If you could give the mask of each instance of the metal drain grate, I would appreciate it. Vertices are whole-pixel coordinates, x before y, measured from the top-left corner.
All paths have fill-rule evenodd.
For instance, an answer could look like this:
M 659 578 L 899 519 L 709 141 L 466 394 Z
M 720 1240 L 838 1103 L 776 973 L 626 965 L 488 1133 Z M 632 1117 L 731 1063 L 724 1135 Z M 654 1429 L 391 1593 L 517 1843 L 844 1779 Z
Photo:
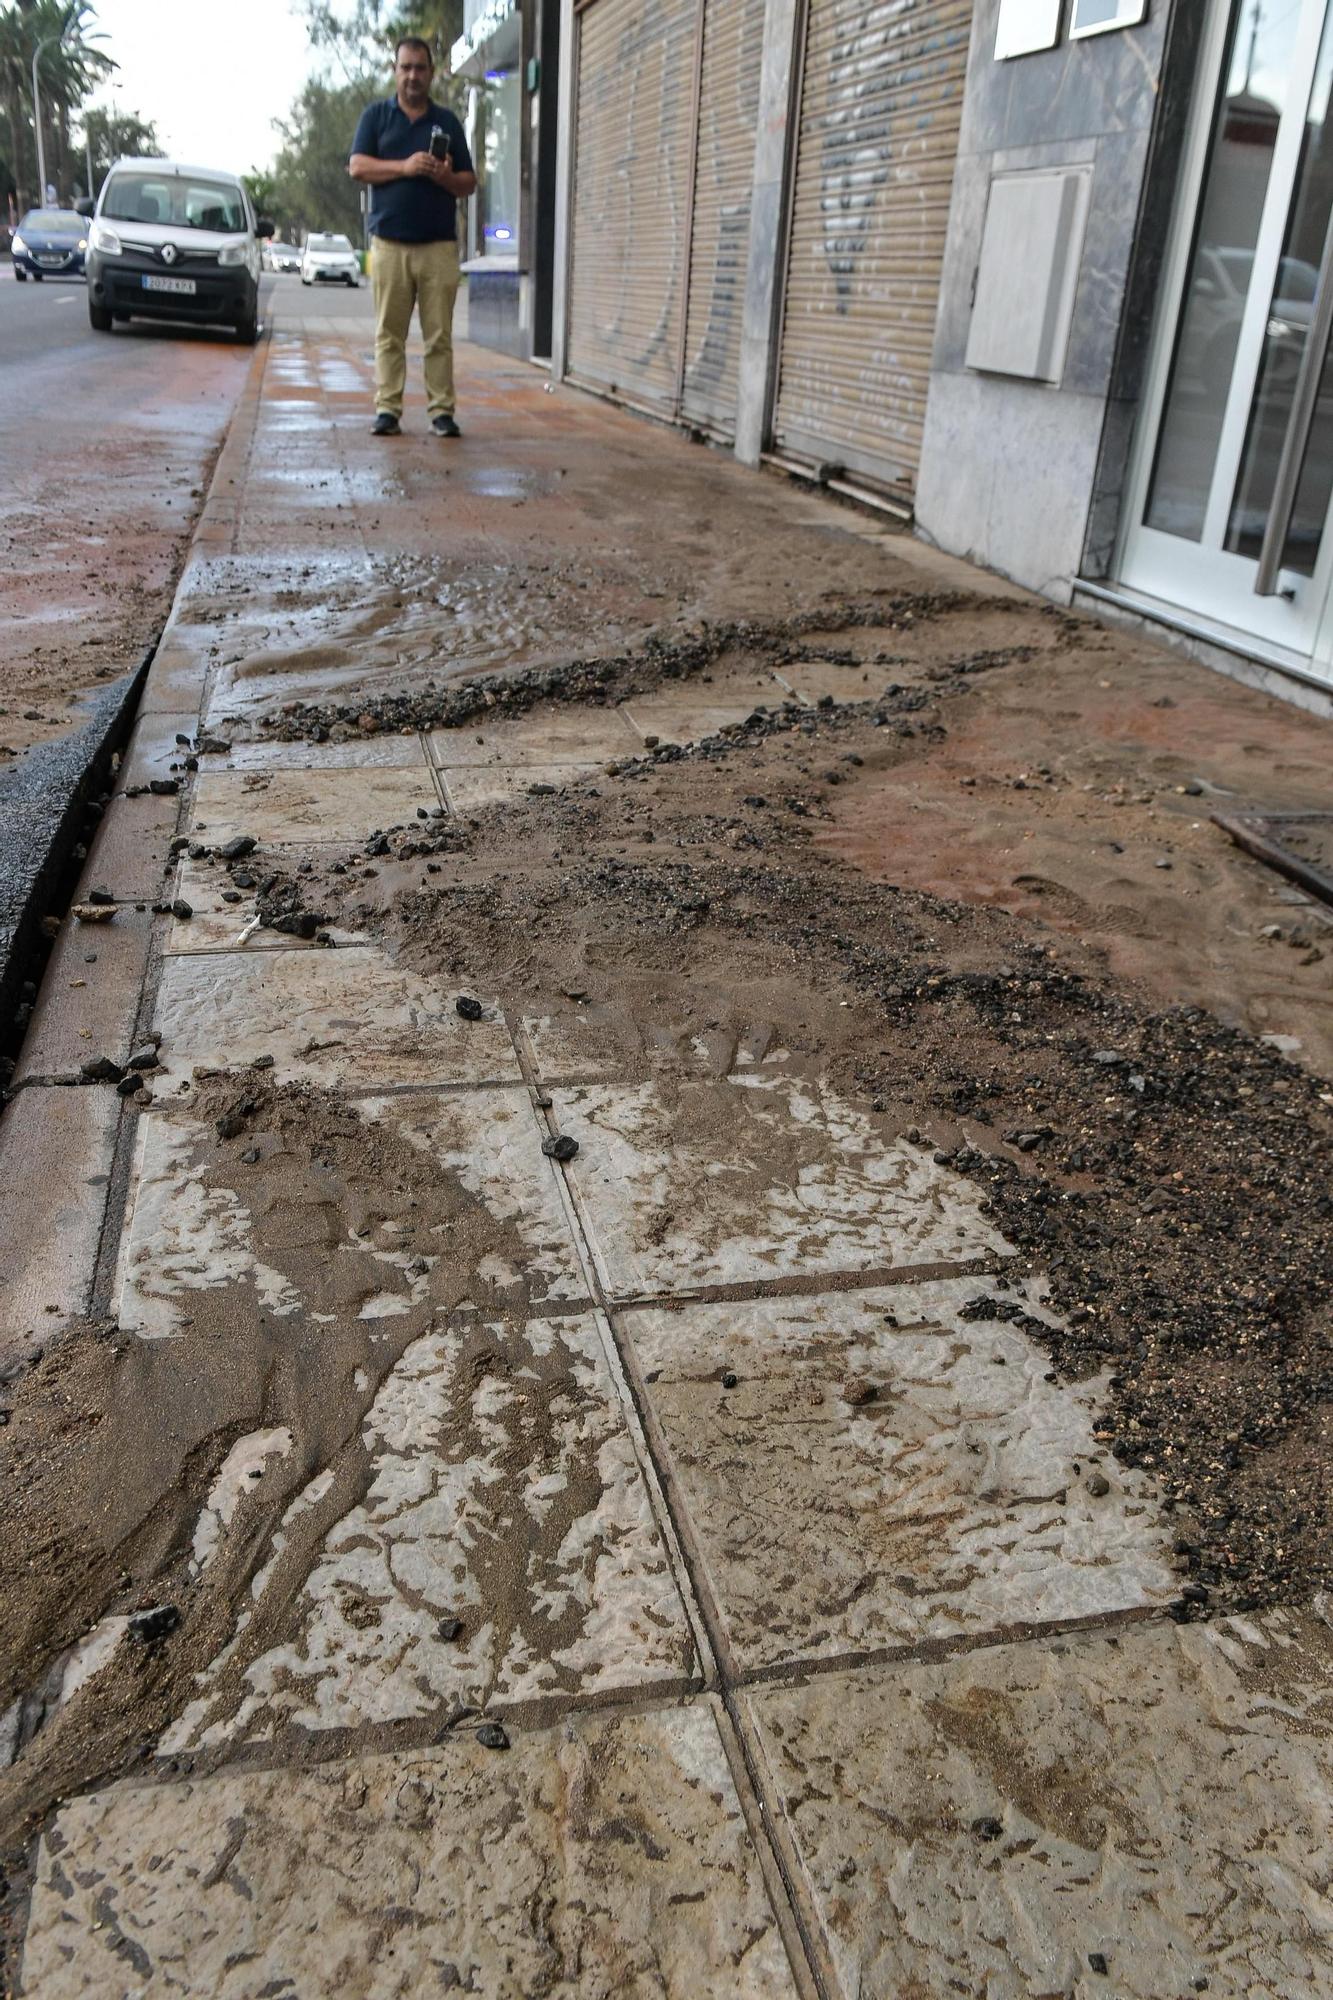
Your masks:
M 1215 814 L 1212 821 L 1248 852 L 1333 907 L 1333 812 Z

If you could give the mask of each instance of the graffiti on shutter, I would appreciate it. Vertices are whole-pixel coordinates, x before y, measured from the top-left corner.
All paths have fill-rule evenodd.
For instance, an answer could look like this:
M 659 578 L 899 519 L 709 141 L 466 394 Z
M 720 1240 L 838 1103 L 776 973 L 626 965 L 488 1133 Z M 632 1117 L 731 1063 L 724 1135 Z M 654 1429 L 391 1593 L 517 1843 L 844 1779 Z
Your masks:
M 569 366 L 575 377 L 674 412 L 676 406 L 694 153 L 691 117 L 699 0 L 597 0 L 579 14 L 570 287 Z
M 779 447 L 800 456 L 836 462 L 890 485 L 910 488 L 918 464 L 971 27 L 971 0 L 810 0 L 773 429 Z
M 708 0 L 704 27 L 682 407 L 685 415 L 727 437 L 734 435 L 739 379 L 741 331 L 745 292 L 765 10 L 764 0 Z

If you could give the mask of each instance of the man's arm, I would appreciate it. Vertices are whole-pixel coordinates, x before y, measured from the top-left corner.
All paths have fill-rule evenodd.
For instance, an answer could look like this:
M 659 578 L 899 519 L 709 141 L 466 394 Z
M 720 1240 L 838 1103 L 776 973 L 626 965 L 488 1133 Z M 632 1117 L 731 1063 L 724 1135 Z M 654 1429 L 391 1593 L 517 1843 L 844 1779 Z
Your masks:
M 429 153 L 422 151 L 404 160 L 390 160 L 359 152 L 353 152 L 348 163 L 349 177 L 372 186 L 385 184 L 403 177 L 435 177 L 434 172 L 442 163 L 433 160 Z
M 430 178 L 444 191 L 457 198 L 469 196 L 475 192 L 478 184 L 475 172 L 471 168 L 454 170 L 451 156 L 438 161 L 426 155 L 430 162 Z

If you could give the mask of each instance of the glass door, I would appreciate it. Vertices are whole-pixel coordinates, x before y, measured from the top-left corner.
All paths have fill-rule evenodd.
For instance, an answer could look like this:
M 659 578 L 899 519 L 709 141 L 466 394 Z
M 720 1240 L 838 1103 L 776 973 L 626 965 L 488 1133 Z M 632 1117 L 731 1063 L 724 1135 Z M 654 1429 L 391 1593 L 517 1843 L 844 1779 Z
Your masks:
M 1333 567 L 1333 368 L 1328 364 L 1333 313 L 1333 14 L 1328 0 L 1213 0 L 1201 71 L 1201 94 L 1187 155 L 1183 207 L 1164 279 L 1168 322 L 1160 329 L 1145 407 L 1145 435 L 1131 492 L 1121 576 L 1133 588 L 1298 657 L 1317 675 L 1333 679 L 1323 625 Z

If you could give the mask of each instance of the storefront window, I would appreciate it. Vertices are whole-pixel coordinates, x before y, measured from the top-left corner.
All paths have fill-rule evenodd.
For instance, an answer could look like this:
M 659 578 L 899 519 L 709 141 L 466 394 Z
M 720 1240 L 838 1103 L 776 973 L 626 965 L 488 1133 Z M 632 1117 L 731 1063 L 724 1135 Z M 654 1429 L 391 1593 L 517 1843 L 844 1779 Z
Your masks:
M 1235 7 L 1226 84 L 1215 127 L 1206 184 L 1147 515 L 1149 527 L 1195 541 L 1201 539 L 1288 80 L 1299 12 L 1296 5 L 1267 9 L 1251 4 Z
M 521 83 L 518 68 L 488 71 L 479 109 L 481 136 L 481 175 L 479 195 L 480 252 L 486 256 L 516 256 L 519 236 Z

